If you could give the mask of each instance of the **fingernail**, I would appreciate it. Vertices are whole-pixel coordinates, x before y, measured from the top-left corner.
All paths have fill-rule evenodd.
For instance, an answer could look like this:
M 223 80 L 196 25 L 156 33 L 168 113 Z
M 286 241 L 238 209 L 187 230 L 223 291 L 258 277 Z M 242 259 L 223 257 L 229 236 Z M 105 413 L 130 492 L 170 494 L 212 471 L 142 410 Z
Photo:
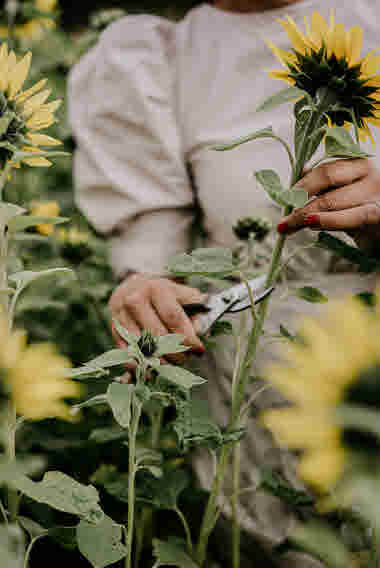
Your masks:
M 203 347 L 197 347 L 192 350 L 194 355 L 199 356 L 203 355 L 206 351 L 207 350 Z
M 308 227 L 318 227 L 320 224 L 320 220 L 318 215 L 310 215 L 306 217 L 304 221 L 304 225 Z
M 289 223 L 286 221 L 282 221 L 284 222 L 279 223 L 277 227 L 277 231 L 281 234 L 286 233 L 289 227 Z

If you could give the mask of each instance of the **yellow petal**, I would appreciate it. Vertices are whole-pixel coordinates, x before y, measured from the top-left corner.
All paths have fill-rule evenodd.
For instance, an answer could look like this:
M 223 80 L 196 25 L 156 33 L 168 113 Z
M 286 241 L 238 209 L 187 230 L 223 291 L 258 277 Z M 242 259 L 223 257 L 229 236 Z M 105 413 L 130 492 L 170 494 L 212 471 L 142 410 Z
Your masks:
M 349 61 L 349 65 L 352 66 L 356 64 L 359 61 L 362 47 L 363 39 L 363 29 L 359 26 L 355 26 L 351 28 L 347 34 L 347 58 Z
M 380 56 L 367 56 L 362 60 L 360 69 L 361 71 L 361 78 L 365 80 L 366 77 L 371 77 L 371 76 L 376 74 L 379 68 L 380 64 Z
M 53 164 L 52 163 L 44 157 L 34 157 L 36 158 L 31 158 L 23 159 L 22 162 L 32 167 L 49 167 Z
M 30 116 L 39 109 L 40 109 L 45 102 L 51 94 L 51 89 L 46 89 L 36 94 L 26 101 L 24 105 L 23 114 L 26 118 Z
M 288 63 L 292 64 L 294 65 L 297 61 L 297 57 L 294 53 L 283 50 L 279 48 L 274 44 L 270 41 L 266 41 L 266 43 L 280 62 L 282 63 L 284 67 L 287 67 Z
M 328 33 L 329 31 L 327 22 L 324 19 L 321 14 L 316 11 L 312 13 L 312 38 L 313 42 L 319 50 L 323 44 L 327 45 Z
M 283 80 L 293 85 L 295 84 L 295 80 L 294 79 L 290 77 L 288 72 L 284 70 L 274 70 L 268 72 L 268 76 L 273 77 L 271 78 Z
M 62 144 L 62 142 L 54 138 L 47 135 L 34 133 L 29 133 L 28 132 L 27 137 L 29 139 L 33 146 L 57 146 Z
M 328 448 L 318 451 L 314 451 L 307 454 L 302 458 L 298 470 L 301 478 L 310 485 L 322 493 L 328 492 L 336 483 L 343 472 L 345 463 L 345 453 L 342 447 L 336 447 Z
M 25 91 L 18 94 L 15 99 L 16 102 L 21 104 L 23 103 L 30 97 L 42 89 L 45 85 L 47 81 L 47 79 L 42 79 L 32 87 Z
M 52 113 L 53 113 L 60 108 L 63 102 L 63 99 L 59 99 L 46 104 L 42 107 L 41 106 L 41 110 L 46 110 Z
M 44 128 L 47 128 L 56 122 L 52 113 L 48 112 L 43 112 L 39 110 L 30 117 L 26 124 L 27 128 L 33 130 L 40 130 Z
M 346 41 L 344 25 L 343 24 L 339 24 L 335 26 L 334 31 L 330 38 L 332 53 L 336 55 L 337 59 L 340 59 L 346 56 Z
M 279 20 L 279 21 L 287 33 L 290 40 L 295 50 L 300 53 L 304 55 L 308 50 L 311 46 L 310 42 L 302 33 L 298 28 L 294 21 L 288 16 L 287 21 L 283 20 Z
M 368 137 L 371 141 L 372 145 L 375 146 L 375 141 L 371 132 L 366 122 L 367 122 L 367 119 L 364 119 L 364 124 L 362 129 L 365 131 L 366 136 L 365 140 Z M 359 137 L 360 135 L 360 130 L 359 132 Z
M 29 73 L 32 57 L 32 53 L 28 52 L 17 64 L 12 71 L 9 78 L 9 97 L 11 101 L 20 90 L 24 84 L 27 77 Z

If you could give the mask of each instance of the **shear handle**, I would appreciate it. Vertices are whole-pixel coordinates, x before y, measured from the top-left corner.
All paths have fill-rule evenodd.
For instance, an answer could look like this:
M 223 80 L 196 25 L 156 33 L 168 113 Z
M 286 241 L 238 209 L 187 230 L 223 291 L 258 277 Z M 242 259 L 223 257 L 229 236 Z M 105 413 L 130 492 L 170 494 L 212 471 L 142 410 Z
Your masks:
M 207 313 L 211 311 L 211 308 L 208 307 L 203 304 L 199 303 L 189 303 L 191 304 L 186 304 L 182 305 L 182 307 L 186 314 L 190 317 L 199 314 L 203 313 Z

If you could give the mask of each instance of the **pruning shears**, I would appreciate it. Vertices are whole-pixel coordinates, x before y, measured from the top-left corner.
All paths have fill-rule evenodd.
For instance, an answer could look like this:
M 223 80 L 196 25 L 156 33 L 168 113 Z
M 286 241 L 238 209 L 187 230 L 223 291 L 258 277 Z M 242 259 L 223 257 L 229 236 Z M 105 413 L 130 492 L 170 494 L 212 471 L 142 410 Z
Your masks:
M 237 313 L 245 310 L 249 308 L 251 304 L 250 296 L 245 283 L 241 283 L 219 293 L 211 294 L 208 299 L 204 304 L 195 303 L 191 304 L 186 304 L 182 306 L 186 314 L 190 316 L 197 315 L 200 335 L 204 335 L 211 327 L 218 320 L 224 315 Z M 265 287 L 266 276 L 260 276 L 248 281 L 248 284 L 253 296 L 255 305 L 259 303 L 269 296 L 274 290 L 273 286 Z

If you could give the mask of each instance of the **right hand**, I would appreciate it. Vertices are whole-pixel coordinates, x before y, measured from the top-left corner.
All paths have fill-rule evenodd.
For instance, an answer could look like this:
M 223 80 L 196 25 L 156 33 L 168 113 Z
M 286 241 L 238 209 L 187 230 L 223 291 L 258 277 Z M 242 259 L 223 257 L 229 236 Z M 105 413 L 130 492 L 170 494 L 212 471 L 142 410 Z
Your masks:
M 183 310 L 182 305 L 194 303 L 204 303 L 208 297 L 197 289 L 180 284 L 168 279 L 149 277 L 142 274 L 135 274 L 125 279 L 115 290 L 110 299 L 109 306 L 112 316 L 124 327 L 132 333 L 140 335 L 143 330 L 150 330 L 153 335 L 158 336 L 174 333 L 182 334 L 184 338 L 183 343 L 191 348 L 192 352 L 198 354 L 204 353 L 205 349 L 195 330 L 194 323 Z M 114 340 L 119 347 L 125 347 L 125 343 L 113 327 Z M 180 358 L 168 355 L 168 359 L 178 363 Z

